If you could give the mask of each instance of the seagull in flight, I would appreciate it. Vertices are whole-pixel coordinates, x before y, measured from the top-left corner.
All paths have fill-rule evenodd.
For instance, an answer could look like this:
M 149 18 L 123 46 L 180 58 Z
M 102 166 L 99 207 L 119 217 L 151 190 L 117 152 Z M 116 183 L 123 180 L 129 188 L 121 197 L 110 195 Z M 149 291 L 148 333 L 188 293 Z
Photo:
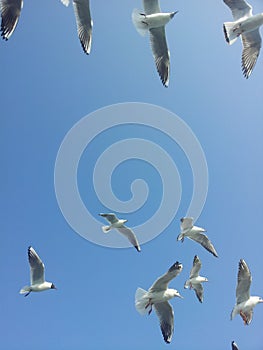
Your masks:
M 263 23 L 263 12 L 255 15 L 252 14 L 252 8 L 246 1 L 242 0 L 224 0 L 224 2 L 230 9 L 234 18 L 234 22 L 226 22 L 223 24 L 223 28 L 225 36 L 227 43 L 231 45 L 236 41 L 239 36 L 241 36 L 243 46 L 242 57 L 242 69 L 244 77 L 248 78 L 251 74 L 255 65 L 260 52 L 261 44 L 261 37 L 259 32 L 259 28 Z
M 8 40 L 13 33 L 17 25 L 21 12 L 23 5 L 23 0 L 0 0 L 1 23 L 1 35 L 4 40 Z
M 124 219 L 118 219 L 116 215 L 112 213 L 104 214 L 105 213 L 100 213 L 99 215 L 105 218 L 110 224 L 109 226 L 102 226 L 102 229 L 104 233 L 106 233 L 112 229 L 116 229 L 127 238 L 130 242 L 136 249 L 140 253 L 141 249 L 137 239 L 134 233 L 131 229 L 124 225 L 128 220 Z
M 232 350 L 239 350 L 237 345 L 233 340 L 231 344 L 232 346 Z
M 201 244 L 202 246 L 216 257 L 218 257 L 218 255 L 213 245 L 206 235 L 203 233 L 207 231 L 206 230 L 200 227 L 196 226 L 193 225 L 193 218 L 189 217 L 190 218 L 184 217 L 186 218 L 181 218 L 181 233 L 177 236 L 177 241 L 184 241 L 184 237 L 187 237 Z
M 164 86 L 168 87 L 169 83 L 170 67 L 170 54 L 167 45 L 165 33 L 165 26 L 174 16 L 178 11 L 174 12 L 166 13 L 161 12 L 158 0 L 143 0 L 144 13 L 136 9 L 133 10 L 132 16 L 132 20 L 134 25 L 136 29 L 141 35 L 145 35 L 149 32 L 150 38 L 151 46 L 157 70 Z
M 199 272 L 202 266 L 201 261 L 197 255 L 195 255 L 193 262 L 193 266 L 191 270 L 189 279 L 185 282 L 184 288 L 188 288 L 192 289 L 193 288 L 199 301 L 202 303 L 203 301 L 203 294 L 204 292 L 203 287 L 201 283 L 209 281 L 208 280 L 208 279 L 199 275 Z
M 236 304 L 233 309 L 231 315 L 231 321 L 239 313 L 244 322 L 244 325 L 248 325 L 251 323 L 253 315 L 253 308 L 259 303 L 263 303 L 263 298 L 256 296 L 250 296 L 250 287 L 252 280 L 251 273 L 246 263 L 242 258 L 239 262 L 238 272 L 236 292 Z
M 93 22 L 91 18 L 90 8 L 89 4 L 89 0 L 71 0 L 73 1 L 73 5 L 75 16 L 77 27 L 78 36 L 83 50 L 86 54 L 90 54 L 92 39 L 92 30 Z M 69 6 L 70 0 L 61 0 L 61 1 L 65 6 Z
M 34 249 L 30 246 L 28 249 L 28 258 L 30 266 L 30 276 L 31 282 L 30 286 L 26 286 L 24 287 L 20 290 L 20 294 L 26 294 L 23 296 L 27 296 L 32 292 L 39 292 L 44 291 L 50 289 L 57 289 L 53 283 L 45 281 L 44 266 L 44 265 L 40 258 Z
M 173 309 L 168 300 L 169 300 L 175 297 L 183 298 L 177 290 L 168 288 L 169 282 L 177 276 L 183 269 L 183 265 L 177 261 L 177 262 L 172 265 L 166 273 L 157 279 L 149 289 L 148 291 L 141 288 L 137 288 L 135 296 L 135 306 L 138 312 L 142 315 L 149 314 L 149 316 L 152 311 L 153 307 L 159 319 L 161 331 L 165 342 L 170 343 L 173 335 L 174 327 L 174 314 Z

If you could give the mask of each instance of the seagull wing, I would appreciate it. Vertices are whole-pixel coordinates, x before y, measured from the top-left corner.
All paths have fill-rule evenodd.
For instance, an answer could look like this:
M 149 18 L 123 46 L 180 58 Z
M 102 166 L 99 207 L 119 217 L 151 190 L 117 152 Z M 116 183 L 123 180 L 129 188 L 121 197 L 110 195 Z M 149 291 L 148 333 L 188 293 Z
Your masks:
M 182 232 L 183 231 L 191 229 L 193 226 L 193 218 L 191 217 L 187 218 L 186 216 L 185 218 L 181 218 L 180 220 L 181 222 L 180 227 Z
M 0 0 L 0 8 L 2 21 L 1 22 L 1 36 L 7 41 L 14 31 L 17 25 L 21 12 L 21 10 L 23 6 L 23 0 Z
M 170 281 L 174 278 L 182 271 L 183 265 L 177 261 L 177 262 L 172 265 L 167 272 L 156 280 L 151 287 L 150 286 L 149 292 L 153 292 L 166 290 Z
M 168 87 L 169 83 L 169 76 L 170 66 L 169 51 L 167 46 L 165 34 L 165 30 L 164 26 L 156 28 L 152 28 L 149 30 L 150 36 L 150 41 L 153 54 L 155 61 L 156 67 L 162 82 L 165 87 Z
M 158 0 L 143 0 L 143 4 L 145 13 L 147 15 L 156 13 L 160 13 L 161 12 Z
M 257 29 L 246 33 L 241 35 L 242 39 L 243 46 L 242 59 L 242 70 L 245 77 L 248 78 L 252 72 L 253 69 L 255 65 L 260 52 L 261 46 L 261 38 L 258 27 Z
M 231 344 L 232 346 L 232 350 L 239 350 L 237 345 L 233 340 Z
M 199 301 L 202 303 L 203 301 L 203 295 L 204 291 L 203 287 L 201 283 L 197 283 L 199 284 L 193 284 L 193 288 Z
M 141 250 L 141 249 L 138 241 L 133 231 L 129 228 L 123 225 L 123 227 L 119 228 L 116 229 L 125 236 L 131 243 L 136 249 L 139 253 Z
M 199 274 L 199 270 L 200 272 L 201 266 L 202 266 L 201 261 L 197 255 L 195 255 L 193 263 L 193 266 L 190 273 L 190 279 L 193 278 L 197 277 Z
M 242 0 L 223 0 L 226 5 L 231 9 L 233 17 L 235 21 L 238 20 L 243 17 L 248 17 L 252 16 L 252 8 L 246 1 Z
M 164 340 L 166 343 L 170 343 L 173 335 L 174 329 L 174 313 L 172 307 L 168 301 L 160 303 L 155 303 L 153 306 L 159 319 L 161 330 Z
M 36 252 L 33 248 L 34 247 L 29 247 L 28 250 L 28 256 L 30 267 L 31 285 L 43 283 L 45 281 L 44 274 L 44 265 L 40 258 Z
M 206 235 L 202 233 L 196 232 L 192 233 L 190 230 L 190 232 L 186 234 L 186 236 L 195 241 L 201 244 L 202 246 L 216 257 L 218 257 L 218 255 L 213 245 Z
M 239 264 L 238 274 L 236 292 L 236 303 L 239 304 L 249 299 L 250 295 L 250 287 L 252 279 L 250 271 L 246 263 L 243 259 L 240 259 Z M 252 320 L 252 316 L 251 314 L 251 318 Z
M 81 43 L 83 49 L 85 53 L 89 54 L 91 49 L 92 35 L 92 25 L 93 25 L 91 17 L 89 4 L 89 0 L 73 0 L 73 4 L 74 10 L 77 26 L 78 36 Z
M 105 214 L 103 213 L 98 214 L 103 217 L 109 222 L 112 224 L 117 222 L 118 220 L 118 219 L 116 215 L 112 213 Z

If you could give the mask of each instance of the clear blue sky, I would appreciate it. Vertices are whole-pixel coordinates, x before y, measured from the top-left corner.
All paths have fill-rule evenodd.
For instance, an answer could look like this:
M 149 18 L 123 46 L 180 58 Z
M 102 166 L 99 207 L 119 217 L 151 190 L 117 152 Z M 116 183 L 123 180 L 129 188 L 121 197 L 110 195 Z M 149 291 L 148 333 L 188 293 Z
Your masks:
M 263 296 L 262 255 L 263 237 L 261 225 L 263 192 L 261 184 L 263 176 L 262 156 L 263 142 L 263 116 L 261 103 L 263 87 L 263 56 L 262 51 L 251 78 L 244 80 L 241 70 L 241 45 L 240 40 L 230 47 L 226 44 L 222 30 L 222 22 L 232 20 L 231 12 L 222 1 L 162 1 L 162 11 L 180 11 L 167 26 L 166 33 L 171 56 L 171 73 L 169 89 L 163 87 L 156 72 L 148 39 L 139 36 L 130 21 L 133 8 L 141 8 L 141 1 L 91 1 L 91 10 L 94 23 L 92 50 L 89 57 L 84 54 L 77 37 L 72 5 L 66 9 L 58 0 L 46 2 L 26 1 L 16 30 L 8 42 L 0 41 L 1 79 L 1 209 L 2 248 L 1 253 L 1 348 L 11 350 L 23 349 L 54 350 L 88 349 L 97 350 L 163 349 L 167 347 L 183 350 L 211 350 L 230 349 L 231 340 L 235 340 L 241 350 L 262 350 L 263 307 L 259 304 L 255 309 L 252 323 L 246 328 L 239 316 L 230 322 L 230 313 L 234 305 L 238 263 L 240 257 L 245 259 L 253 275 L 251 294 Z M 176 114 L 190 127 L 202 146 L 208 164 L 209 184 L 207 200 L 197 223 L 206 229 L 219 254 L 219 260 L 188 239 L 182 244 L 176 241 L 179 230 L 179 218 L 185 215 L 190 201 L 193 182 L 190 167 L 180 147 L 161 133 L 155 133 L 147 128 L 147 138 L 166 150 L 177 166 L 183 186 L 181 203 L 171 223 L 158 237 L 143 245 L 140 255 L 133 248 L 117 249 L 102 247 L 80 237 L 65 220 L 57 203 L 54 186 L 54 167 L 60 145 L 68 131 L 84 117 L 100 108 L 121 102 L 139 102 L 155 104 Z M 171 283 L 185 298 L 171 300 L 175 314 L 175 330 L 172 344 L 166 345 L 163 341 L 156 314 L 144 318 L 135 311 L 134 296 L 137 286 L 147 289 L 157 277 L 164 273 L 177 259 L 185 265 L 182 273 Z M 128 217 L 131 228 L 142 224 L 145 217 L 149 218 L 160 204 L 161 183 L 159 174 L 143 161 L 130 160 L 124 163 L 112 178 L 112 188 L 120 200 L 130 199 L 130 182 L 143 176 L 149 187 L 149 199 L 141 209 L 129 214 L 119 213 L 121 217 Z M 94 157 L 115 140 L 131 137 L 143 138 L 146 132 L 134 124 L 133 129 L 119 127 L 111 133 L 102 134 L 84 151 L 79 170 L 79 189 L 84 203 L 92 215 L 115 208 L 106 208 L 96 196 L 92 183 Z M 19 294 L 19 289 L 30 281 L 27 251 L 29 244 L 34 247 L 45 263 L 47 280 L 55 283 L 58 290 L 32 294 L 26 298 Z M 203 265 L 201 273 L 210 280 L 205 286 L 204 304 L 200 304 L 192 291 L 182 289 L 189 274 L 195 253 L 199 255 Z M 262 1 L 253 0 L 254 13 L 263 11 Z M 98 235 L 102 234 L 98 223 Z M 110 232 L 113 238 L 118 232 Z

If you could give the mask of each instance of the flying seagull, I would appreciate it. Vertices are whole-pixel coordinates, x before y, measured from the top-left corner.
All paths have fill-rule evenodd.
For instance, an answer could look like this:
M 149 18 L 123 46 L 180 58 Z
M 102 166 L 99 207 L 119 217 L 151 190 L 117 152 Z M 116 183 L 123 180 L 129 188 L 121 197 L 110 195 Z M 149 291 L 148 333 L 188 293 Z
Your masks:
M 134 233 L 131 229 L 124 225 L 128 220 L 124 219 L 118 219 L 116 215 L 112 213 L 104 214 L 105 213 L 100 213 L 99 215 L 105 218 L 110 224 L 109 226 L 102 226 L 102 229 L 104 233 L 106 233 L 112 229 L 116 229 L 127 238 L 130 242 L 136 249 L 140 253 L 141 249 L 137 239 Z
M 132 12 L 132 20 L 134 25 L 136 29 L 141 35 L 146 35 L 149 31 L 151 46 L 152 50 L 155 61 L 156 67 L 162 82 L 165 87 L 168 87 L 169 83 L 170 67 L 170 54 L 167 45 L 165 33 L 165 26 L 174 16 L 178 11 L 174 12 L 166 13 L 161 12 L 158 0 L 143 0 L 144 13 L 136 9 Z
M 23 5 L 23 0 L 0 0 L 1 23 L 1 35 L 4 40 L 8 40 L 13 33 L 17 25 L 21 12 Z
M 232 350 L 239 350 L 237 345 L 233 340 L 231 344 L 232 346 Z
M 189 217 L 190 218 L 181 218 L 181 233 L 177 236 L 177 241 L 184 241 L 184 237 L 187 237 L 201 244 L 202 246 L 216 257 L 218 257 L 218 255 L 213 245 L 206 235 L 202 232 L 207 232 L 203 228 L 199 227 L 193 225 L 193 218 Z
M 202 304 L 203 300 L 203 287 L 201 283 L 209 281 L 208 280 L 208 279 L 199 275 L 199 272 L 202 266 L 201 261 L 197 255 L 195 255 L 193 262 L 193 266 L 191 270 L 189 279 L 185 282 L 184 288 L 188 288 L 192 289 L 192 287 L 195 291 L 196 295 L 198 299 Z
M 168 288 L 169 282 L 177 276 L 183 269 L 183 265 L 177 261 L 177 262 L 172 265 L 167 272 L 156 280 L 153 284 L 148 291 L 141 288 L 137 288 L 135 296 L 135 306 L 137 310 L 141 315 L 150 314 L 152 311 L 152 307 L 154 308 L 159 319 L 162 334 L 165 342 L 170 343 L 173 335 L 174 327 L 174 313 L 172 307 L 168 301 L 170 299 L 174 297 L 182 297 L 177 290 Z
M 246 1 L 242 0 L 224 0 L 224 3 L 231 9 L 234 20 L 234 22 L 225 22 L 223 25 L 224 32 L 226 41 L 231 45 L 235 42 L 237 38 L 241 35 L 242 42 L 243 46 L 242 59 L 242 69 L 244 77 L 247 78 L 250 76 L 255 65 L 260 52 L 261 44 L 261 37 L 259 32 L 259 28 L 263 23 L 263 12 L 256 15 L 252 15 L 252 8 Z
M 44 265 L 40 258 L 34 249 L 30 246 L 28 249 L 28 258 L 30 266 L 30 274 L 31 282 L 30 286 L 26 286 L 24 287 L 20 290 L 20 294 L 25 294 L 25 297 L 29 295 L 32 292 L 39 292 L 50 289 L 56 289 L 55 285 L 53 283 L 45 281 L 44 269 Z
M 78 36 L 83 49 L 86 54 L 90 54 L 92 38 L 92 30 L 93 22 L 91 18 L 89 2 L 89 0 L 71 0 L 73 1 L 73 5 L 75 16 L 77 27 Z M 65 6 L 69 6 L 70 0 L 61 0 L 61 1 Z
M 246 263 L 243 259 L 240 259 L 238 272 L 236 292 L 236 304 L 233 309 L 231 315 L 231 321 L 238 313 L 243 320 L 245 325 L 249 325 L 251 323 L 253 315 L 253 308 L 259 303 L 263 303 L 263 298 L 256 296 L 250 296 L 250 288 L 252 277 L 249 269 Z

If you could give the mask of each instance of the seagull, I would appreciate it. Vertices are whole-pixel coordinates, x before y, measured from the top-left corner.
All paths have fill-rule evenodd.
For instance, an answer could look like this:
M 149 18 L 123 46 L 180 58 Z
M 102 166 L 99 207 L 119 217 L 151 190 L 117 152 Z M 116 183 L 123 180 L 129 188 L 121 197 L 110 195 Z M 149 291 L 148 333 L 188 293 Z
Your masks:
M 242 69 L 244 77 L 247 78 L 250 76 L 255 65 L 260 52 L 261 44 L 261 37 L 259 32 L 259 28 L 263 23 L 263 12 L 256 15 L 252 15 L 252 8 L 246 1 L 242 0 L 224 0 L 224 3 L 231 9 L 234 20 L 234 22 L 226 22 L 223 24 L 223 28 L 226 40 L 228 44 L 232 45 L 241 34 L 241 36 L 243 46 L 242 59 Z
M 143 0 L 144 13 L 136 9 L 133 10 L 132 16 L 132 20 L 134 25 L 136 29 L 141 35 L 146 35 L 149 31 L 151 46 L 152 50 L 155 61 L 156 67 L 162 82 L 165 87 L 168 87 L 169 83 L 170 59 L 170 54 L 167 46 L 165 32 L 165 26 L 174 16 L 178 11 L 174 12 L 166 13 L 161 12 L 158 0 Z
M 197 255 L 195 255 L 193 262 L 193 266 L 190 273 L 190 277 L 185 283 L 184 288 L 188 288 L 192 289 L 192 287 L 195 291 L 196 295 L 198 299 L 202 304 L 203 300 L 203 287 L 201 283 L 209 281 L 208 280 L 208 279 L 199 275 L 199 272 L 202 266 L 201 261 Z
M 23 0 L 0 0 L 1 23 L 1 35 L 4 40 L 8 40 L 13 33 L 17 25 L 21 12 L 23 5 Z
M 73 5 L 75 16 L 77 26 L 78 36 L 83 49 L 86 54 L 90 54 L 92 38 L 92 30 L 93 22 L 91 18 L 89 2 L 89 0 L 73 0 Z M 65 6 L 69 6 L 70 0 L 61 0 L 61 1 Z
M 40 258 L 34 249 L 30 246 L 28 249 L 28 256 L 30 267 L 30 269 L 31 285 L 23 287 L 20 291 L 20 294 L 26 294 L 23 296 L 27 296 L 32 292 L 39 292 L 50 289 L 57 289 L 53 283 L 45 281 L 44 270 L 44 265 Z
M 213 245 L 206 235 L 202 232 L 207 232 L 203 228 L 195 226 L 193 226 L 193 218 L 189 217 L 190 218 L 184 217 L 186 218 L 181 218 L 181 233 L 177 236 L 177 241 L 184 241 L 184 237 L 187 237 L 201 244 L 202 246 L 216 257 L 218 257 L 218 255 Z
M 141 288 L 137 288 L 135 296 L 135 306 L 137 310 L 141 315 L 150 314 L 153 306 L 159 319 L 162 334 L 165 342 L 170 343 L 173 335 L 174 327 L 174 313 L 172 307 L 168 301 L 170 299 L 174 297 L 178 297 L 183 298 L 177 290 L 168 288 L 169 282 L 179 274 L 183 270 L 183 265 L 177 261 L 172 265 L 166 273 L 157 279 L 149 289 L 148 291 Z
M 250 296 L 250 288 L 252 277 L 249 269 L 246 263 L 243 259 L 240 259 L 238 272 L 236 292 L 236 304 L 233 309 L 231 315 L 231 321 L 239 313 L 244 322 L 244 325 L 248 325 L 251 323 L 253 315 L 253 308 L 259 303 L 263 303 L 263 298 L 256 296 Z
M 100 213 L 99 215 L 105 218 L 110 224 L 109 226 L 102 226 L 102 229 L 104 233 L 106 233 L 112 229 L 114 228 L 116 229 L 127 238 L 136 249 L 140 253 L 141 249 L 137 239 L 133 231 L 129 228 L 124 225 L 128 220 L 124 219 L 118 219 L 116 215 L 112 213 L 104 214 L 105 213 Z
M 239 350 L 237 345 L 233 340 L 231 344 L 232 346 L 232 350 Z

